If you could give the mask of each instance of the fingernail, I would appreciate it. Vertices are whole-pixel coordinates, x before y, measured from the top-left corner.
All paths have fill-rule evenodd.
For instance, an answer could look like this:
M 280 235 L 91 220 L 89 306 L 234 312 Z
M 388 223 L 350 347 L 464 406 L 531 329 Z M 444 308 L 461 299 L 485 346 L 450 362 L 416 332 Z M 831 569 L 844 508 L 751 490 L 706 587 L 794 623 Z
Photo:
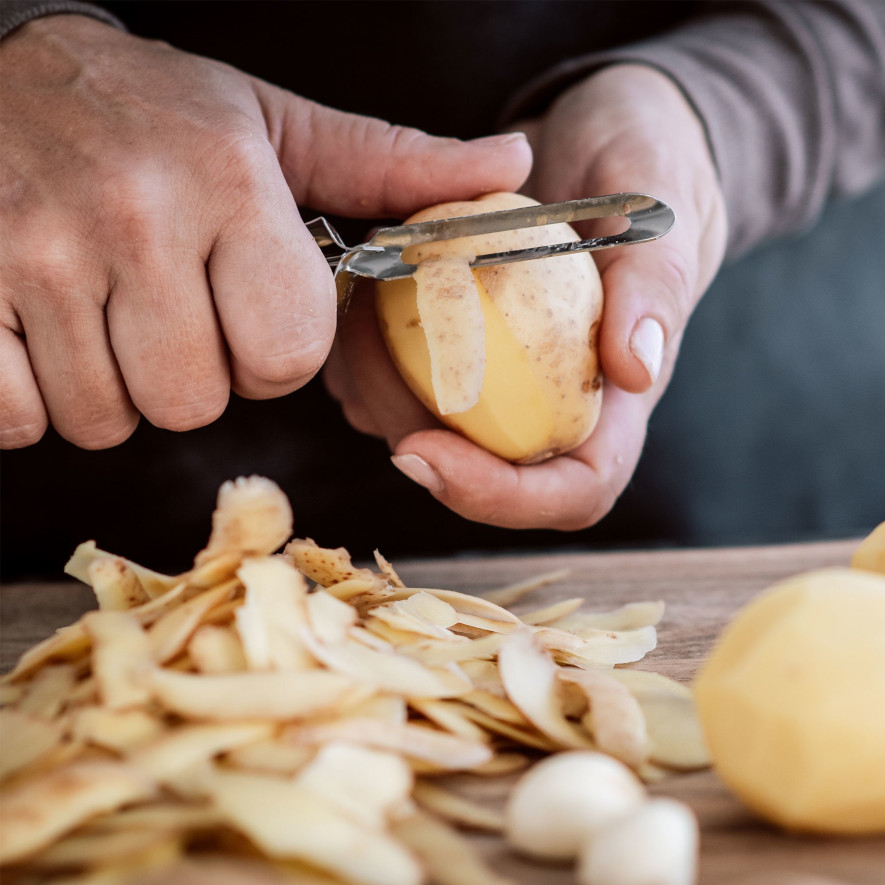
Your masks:
M 399 470 L 412 480 L 432 492 L 441 492 L 444 488 L 443 480 L 437 471 L 420 456 L 413 454 L 393 455 L 391 461 Z
M 650 317 L 643 317 L 636 325 L 631 335 L 629 345 L 631 351 L 646 369 L 652 382 L 656 381 L 660 373 L 663 358 L 664 338 L 664 332 L 660 322 Z

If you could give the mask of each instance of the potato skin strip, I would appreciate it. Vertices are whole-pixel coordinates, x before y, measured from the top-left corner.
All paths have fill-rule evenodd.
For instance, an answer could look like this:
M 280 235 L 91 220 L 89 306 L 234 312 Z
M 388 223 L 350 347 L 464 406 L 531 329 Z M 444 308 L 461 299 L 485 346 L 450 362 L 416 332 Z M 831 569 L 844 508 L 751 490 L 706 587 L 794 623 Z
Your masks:
M 245 834 L 271 857 L 305 860 L 360 885 L 420 885 L 423 878 L 421 867 L 412 855 L 395 840 L 377 831 L 361 827 L 319 794 L 294 782 L 263 775 L 215 771 L 206 780 L 207 791 L 228 822 Z
M 550 654 L 544 650 L 529 630 L 518 630 L 511 634 L 498 652 L 498 661 L 504 687 L 511 701 L 540 732 L 562 749 L 586 749 L 595 746 L 588 736 L 565 718 L 557 692 L 557 666 Z
M 571 575 L 571 569 L 566 568 L 556 570 L 521 581 L 513 583 L 497 589 L 484 592 L 480 596 L 484 599 L 499 606 L 508 607 L 513 605 L 521 600 L 526 596 L 541 588 L 566 579 Z
M 284 550 L 285 555 L 291 558 L 295 566 L 307 577 L 321 586 L 326 587 L 352 580 L 365 580 L 374 585 L 380 583 L 369 569 L 355 567 L 347 550 L 342 547 L 332 549 L 321 547 L 311 538 L 294 539 L 287 544 Z
M 504 829 L 504 819 L 503 814 L 443 788 L 427 779 L 421 779 L 415 784 L 413 795 L 420 805 L 453 824 L 476 830 L 500 834 Z
M 36 673 L 30 682 L 26 692 L 16 705 L 19 711 L 50 719 L 56 716 L 66 704 L 77 681 L 77 669 L 74 665 L 62 663 L 46 666 Z
M 57 769 L 40 779 L 20 783 L 6 789 L 0 807 L 0 864 L 19 862 L 95 815 L 108 812 L 127 804 L 149 798 L 156 792 L 153 782 L 136 768 L 121 762 L 101 762 L 79 761 Z
M 379 749 L 399 752 L 411 758 L 431 763 L 441 770 L 467 770 L 486 763 L 492 758 L 492 750 L 484 744 L 453 735 L 412 724 L 397 724 L 370 719 L 345 719 L 324 724 L 308 725 L 289 733 L 289 738 L 298 743 L 319 744 L 332 740 L 350 741 Z
M 306 631 L 303 636 L 307 647 L 315 657 L 331 670 L 349 676 L 354 682 L 364 683 L 375 688 L 417 698 L 435 698 L 454 697 L 470 691 L 472 686 L 468 678 L 455 670 L 429 669 L 417 660 L 392 653 L 375 650 L 352 641 L 329 644 L 318 642 Z
M 88 652 L 90 648 L 90 638 L 81 620 L 58 631 L 24 652 L 11 672 L 3 676 L 4 683 L 11 683 L 28 677 L 50 662 L 62 660 L 75 660 Z
M 331 709 L 345 700 L 352 700 L 367 693 L 347 678 L 332 672 L 317 670 L 298 673 L 276 672 L 249 672 L 208 675 L 197 675 L 157 669 L 151 674 L 148 681 L 154 699 L 165 708 L 186 718 L 200 720 L 265 719 L 277 721 L 301 718 Z
M 62 722 L 48 720 L 16 708 L 0 708 L 0 781 L 5 780 L 57 747 L 62 741 L 65 731 Z
M 513 880 L 498 875 L 483 862 L 474 847 L 455 829 L 437 818 L 422 812 L 416 812 L 395 822 L 394 833 L 417 854 L 426 866 L 435 885 L 515 885 Z
M 273 733 L 274 725 L 268 722 L 240 723 L 183 726 L 169 731 L 155 741 L 134 751 L 129 757 L 129 762 L 140 770 L 148 773 L 159 782 L 173 784 L 177 775 L 198 764 L 205 762 L 230 749 L 268 737 Z
M 265 477 L 251 476 L 225 482 L 219 490 L 216 507 L 212 519 L 212 531 L 206 548 L 197 555 L 195 562 L 196 567 L 203 566 L 218 556 L 235 552 L 245 556 L 270 554 L 282 546 L 291 535 L 293 517 L 290 503 L 279 487 Z
M 93 643 L 93 669 L 103 702 L 109 709 L 122 710 L 144 705 L 150 698 L 150 690 L 147 684 L 147 678 L 155 661 L 154 654 L 150 638 L 137 619 L 130 612 L 108 611 L 100 611 L 87 614 L 82 621 Z
M 121 601 L 121 592 L 123 596 L 135 593 L 129 601 L 136 604 L 143 601 L 129 582 L 128 572 L 135 576 L 144 594 L 148 599 L 163 595 L 178 583 L 178 578 L 158 573 L 123 558 L 99 549 L 93 540 L 79 545 L 64 567 L 65 573 L 93 587 L 100 604 L 106 594 L 113 597 L 116 602 Z M 112 572 L 107 564 L 116 574 L 116 581 L 123 583 L 117 590 L 101 586 L 112 578 Z
M 485 322 L 476 281 L 469 265 L 472 256 L 453 254 L 431 256 L 421 260 L 414 275 L 418 313 L 425 332 L 430 360 L 432 387 L 440 414 L 455 414 L 467 411 L 479 401 L 485 370 Z
M 210 541 L 183 575 L 163 576 L 86 543 L 77 548 L 67 571 L 92 585 L 99 608 L 30 649 L 0 684 L 0 863 L 11 864 L 10 881 L 108 885 L 144 878 L 159 882 L 221 881 L 233 868 L 264 879 L 363 885 L 506 885 L 457 830 L 503 836 L 505 815 L 450 790 L 442 776 L 463 772 L 462 780 L 484 778 L 487 796 L 499 799 L 501 787 L 487 779 L 521 773 L 540 755 L 589 746 L 621 759 L 648 781 L 708 764 L 689 688 L 653 672 L 615 668 L 653 649 L 662 603 L 633 603 L 610 612 L 582 612 L 579 597 L 536 607 L 521 617 L 504 606 L 562 575 L 551 573 L 480 596 L 441 588 L 407 586 L 392 565 L 376 550 L 373 567 L 355 566 L 346 548 L 323 548 L 307 537 L 286 541 L 292 528 L 289 501 L 272 481 L 252 477 L 225 484 L 219 492 Z
M 590 670 L 562 668 L 558 674 L 560 680 L 578 686 L 584 694 L 589 708 L 582 719 L 586 729 L 592 736 L 597 748 L 620 760 L 637 771 L 647 759 L 649 752 L 649 742 L 645 718 L 638 702 L 625 686 L 604 672 Z

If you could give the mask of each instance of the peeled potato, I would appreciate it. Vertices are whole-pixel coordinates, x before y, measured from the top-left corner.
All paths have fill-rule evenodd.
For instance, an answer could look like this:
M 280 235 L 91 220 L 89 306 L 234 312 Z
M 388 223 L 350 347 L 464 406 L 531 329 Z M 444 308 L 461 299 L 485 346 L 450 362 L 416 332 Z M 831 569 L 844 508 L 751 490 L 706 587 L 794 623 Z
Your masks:
M 574 448 L 589 436 L 597 421 L 603 395 L 597 352 L 597 331 L 602 309 L 602 285 L 593 259 L 587 252 L 471 269 L 467 266 L 475 255 L 580 239 L 569 225 L 557 224 L 405 248 L 403 260 L 420 265 L 413 278 L 376 283 L 376 308 L 384 338 L 393 361 L 411 390 L 441 421 L 489 451 L 516 463 L 533 463 Z M 473 201 L 443 204 L 426 209 L 407 219 L 412 223 L 534 205 L 534 201 L 517 194 L 493 193 Z
M 756 812 L 785 828 L 830 833 L 885 833 L 885 630 L 885 576 L 841 567 L 807 572 L 778 584 L 746 606 L 723 633 L 695 683 L 697 707 L 714 764 L 724 782 Z
M 851 563 L 852 568 L 856 568 L 878 573 L 885 574 L 885 522 L 882 522 L 867 536 L 852 556 Z

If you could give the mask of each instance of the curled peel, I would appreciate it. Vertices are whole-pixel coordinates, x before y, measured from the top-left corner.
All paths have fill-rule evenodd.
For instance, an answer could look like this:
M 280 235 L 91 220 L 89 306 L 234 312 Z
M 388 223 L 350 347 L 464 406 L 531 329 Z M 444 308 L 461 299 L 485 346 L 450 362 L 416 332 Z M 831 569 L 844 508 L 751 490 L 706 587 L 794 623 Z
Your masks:
M 432 387 L 440 413 L 445 415 L 465 412 L 479 401 L 485 370 L 485 324 L 477 285 L 469 265 L 472 256 L 453 252 L 430 257 L 421 261 L 414 276 L 417 292 L 418 313 L 426 335 L 430 359 Z
M 575 610 L 580 599 L 564 600 L 520 616 L 502 606 L 561 575 L 550 574 L 482 597 L 452 590 L 408 586 L 379 553 L 376 569 L 354 566 L 348 552 L 296 538 L 275 556 L 290 525 L 288 502 L 274 483 L 255 478 L 225 485 L 213 523 L 212 539 L 192 570 L 164 577 L 87 544 L 78 549 L 70 571 L 93 585 L 101 607 L 25 654 L 15 670 L 0 681 L 4 804 L 0 809 L 0 859 L 11 860 L 25 874 L 94 867 L 101 879 L 160 863 L 183 878 L 203 861 L 191 847 L 219 837 L 234 864 L 238 850 L 263 854 L 265 864 L 308 865 L 351 885 L 411 885 L 432 878 L 441 885 L 501 885 L 502 879 L 464 847 L 463 839 L 446 823 L 493 832 L 501 830 L 502 817 L 424 780 L 463 770 L 488 777 L 522 771 L 537 752 L 594 746 L 631 763 L 644 775 L 705 762 L 672 750 L 684 746 L 692 709 L 690 691 L 655 674 L 613 668 L 653 647 L 661 604 L 588 615 Z M 644 726 L 648 728 L 653 766 L 646 762 Z

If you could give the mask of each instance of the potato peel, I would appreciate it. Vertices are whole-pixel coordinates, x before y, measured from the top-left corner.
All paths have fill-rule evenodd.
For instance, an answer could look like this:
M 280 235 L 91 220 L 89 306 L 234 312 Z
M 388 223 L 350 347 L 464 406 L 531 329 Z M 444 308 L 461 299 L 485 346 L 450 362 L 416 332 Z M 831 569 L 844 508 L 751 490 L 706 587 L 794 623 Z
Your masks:
M 0 863 L 7 864 L 22 860 L 94 816 L 120 807 L 128 803 L 146 799 L 155 794 L 155 785 L 147 775 L 134 767 L 118 761 L 78 761 L 51 771 L 45 777 L 18 783 L 5 789 L 3 801 L 0 805 Z
M 438 410 L 444 415 L 466 412 L 479 401 L 485 369 L 485 323 L 478 288 L 469 264 L 472 255 L 444 254 L 423 258 L 414 274 L 417 296 L 418 314 L 426 335 L 431 369 L 431 381 Z
M 539 731 L 561 748 L 570 749 L 593 748 L 593 742 L 563 715 L 556 684 L 558 670 L 553 658 L 543 648 L 529 630 L 519 630 L 512 633 L 499 651 L 498 660 L 502 681 L 509 697 L 514 704 Z
M 648 778 L 703 760 L 691 749 L 688 758 L 672 747 L 693 712 L 689 690 L 656 674 L 615 669 L 654 648 L 661 604 L 634 604 L 612 612 L 582 613 L 578 598 L 536 608 L 523 619 L 504 606 L 562 575 L 555 573 L 504 587 L 483 597 L 441 588 L 409 587 L 379 552 L 373 568 L 354 565 L 346 548 L 325 548 L 304 537 L 286 543 L 292 512 L 277 486 L 254 476 L 221 487 L 210 542 L 184 575 L 163 576 L 88 544 L 79 546 L 67 570 L 93 586 L 100 607 L 26 652 L 2 682 L 3 782 L 0 857 L 8 859 L 13 874 L 50 881 L 59 873 L 81 883 L 122 881 L 137 870 L 164 882 L 189 881 L 192 871 L 208 869 L 204 846 L 233 862 L 258 855 L 266 872 L 355 885 L 438 883 L 502 885 L 453 827 L 500 832 L 501 816 L 427 779 L 460 771 L 488 778 L 521 772 L 538 753 L 596 746 L 629 762 Z M 641 738 L 648 718 L 651 756 Z

